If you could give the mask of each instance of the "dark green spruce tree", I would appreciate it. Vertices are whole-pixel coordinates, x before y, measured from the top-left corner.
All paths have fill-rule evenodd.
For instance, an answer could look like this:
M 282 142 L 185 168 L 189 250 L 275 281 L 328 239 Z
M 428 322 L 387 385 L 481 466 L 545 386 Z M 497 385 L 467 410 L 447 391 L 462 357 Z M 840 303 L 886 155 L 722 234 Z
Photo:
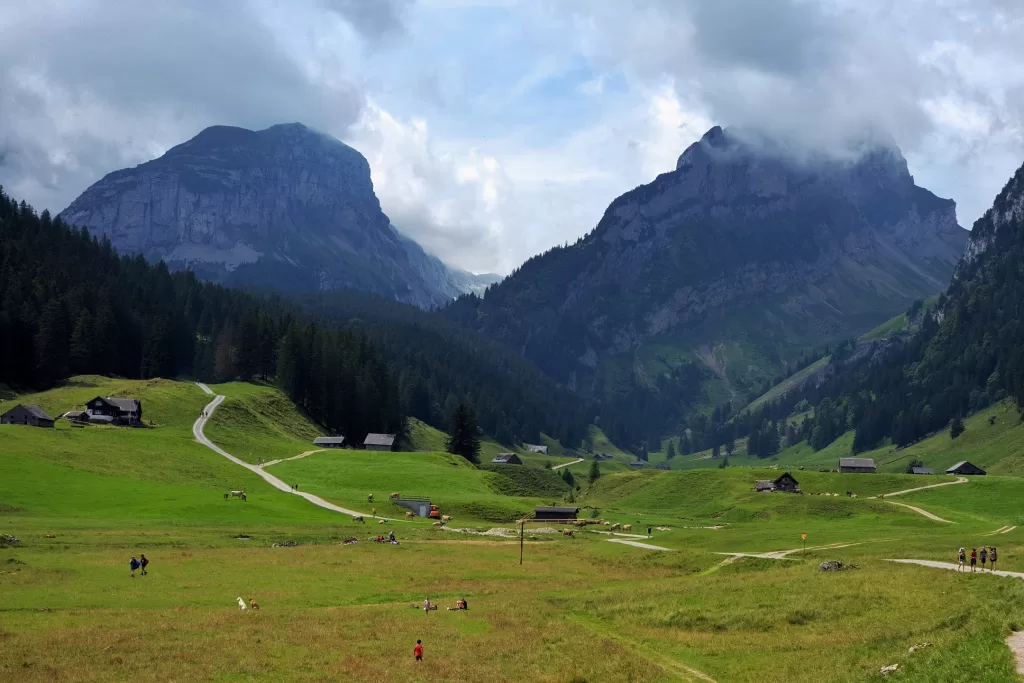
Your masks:
M 479 463 L 480 442 L 476 418 L 473 410 L 465 405 L 460 403 L 456 408 L 451 417 L 447 451 L 461 456 L 473 463 Z

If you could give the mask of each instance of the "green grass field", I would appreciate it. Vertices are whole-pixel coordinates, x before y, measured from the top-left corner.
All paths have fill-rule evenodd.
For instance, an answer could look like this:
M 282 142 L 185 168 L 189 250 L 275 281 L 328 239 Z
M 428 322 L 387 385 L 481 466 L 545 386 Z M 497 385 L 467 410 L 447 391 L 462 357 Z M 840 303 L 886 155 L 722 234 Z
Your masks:
M 882 665 L 901 664 L 889 681 L 1016 681 L 1005 636 L 1024 625 L 1024 582 L 889 563 L 886 558 L 950 559 L 959 545 L 999 545 L 1002 569 L 1024 571 L 1024 531 L 985 535 L 1020 522 L 1024 479 L 996 475 L 899 497 L 953 522 L 939 523 L 872 495 L 952 479 L 891 474 L 843 475 L 791 468 L 805 494 L 754 493 L 754 479 L 776 477 L 782 470 L 763 467 L 605 473 L 592 488 L 579 477 L 581 514 L 655 529 L 651 542 L 669 553 L 610 543 L 597 526 L 569 538 L 528 529 L 521 566 L 519 541 L 436 530 L 425 522 L 363 525 L 272 488 L 252 473 L 194 442 L 190 426 L 209 398 L 191 383 L 76 378 L 70 385 L 30 398 L 57 413 L 99 394 L 138 395 L 155 426 L 148 429 L 0 427 L 0 533 L 20 537 L 20 547 L 0 547 L 0 681 L 121 681 L 143 675 L 153 680 L 256 681 L 538 681 L 554 683 L 713 681 L 873 681 Z M 552 473 L 525 466 L 514 489 L 498 473 L 476 469 L 454 456 L 436 452 L 382 453 L 341 450 L 271 465 L 267 471 L 356 509 L 365 509 L 365 494 L 399 492 L 434 496 L 472 526 L 494 526 L 475 514 L 517 511 L 551 499 L 524 490 L 558 490 Z M 215 388 L 236 407 L 215 413 L 206 434 L 245 460 L 297 456 L 317 430 L 270 388 L 233 384 Z M 149 577 L 128 577 L 127 559 L 143 551 L 152 561 Z M 801 549 L 805 532 L 807 550 L 777 560 L 723 555 Z M 1000 417 L 991 428 L 1005 446 L 1019 427 Z M 398 546 L 368 542 L 369 537 L 393 527 L 400 538 Z M 818 573 L 817 564 L 834 558 L 851 566 L 846 572 Z M 428 595 L 443 607 L 433 614 L 410 608 Z M 424 663 L 413 663 L 410 649 L 419 637 L 427 649 Z M 460 595 L 471 603 L 466 614 L 444 611 Z M 259 612 L 238 610 L 238 596 L 259 600 Z M 223 500 L 224 490 L 246 489 L 249 501 Z M 922 641 L 934 645 L 911 655 L 907 648 Z M 969 423 L 965 436 L 991 425 Z M 298 541 L 298 547 L 272 547 L 282 540 Z M 1010 452 L 998 461 L 1010 471 Z

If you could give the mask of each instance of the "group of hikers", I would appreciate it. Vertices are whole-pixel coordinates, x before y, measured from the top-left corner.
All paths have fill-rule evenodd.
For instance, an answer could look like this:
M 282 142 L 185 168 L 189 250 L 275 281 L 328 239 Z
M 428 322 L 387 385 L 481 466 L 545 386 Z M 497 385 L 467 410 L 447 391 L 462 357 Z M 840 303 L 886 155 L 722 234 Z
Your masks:
M 462 597 L 458 598 L 454 607 L 448 607 L 446 611 L 464 611 L 468 610 L 468 602 Z M 431 611 L 435 611 L 438 609 L 437 605 L 433 604 L 428 596 L 424 599 L 423 608 L 425 613 L 429 613 Z M 411 606 L 415 607 L 415 604 Z
M 398 545 L 395 535 L 393 530 L 390 530 L 387 536 L 379 535 L 374 539 L 375 542 L 384 543 L 389 543 L 393 545 Z
M 969 555 L 970 568 L 971 572 L 975 572 L 980 555 L 981 568 L 983 572 L 987 561 L 990 566 L 990 571 L 994 571 L 997 560 L 997 547 L 986 547 L 979 548 L 971 548 Z M 968 555 L 966 549 L 962 547 L 958 551 L 958 571 L 965 571 L 965 566 L 968 559 Z
M 140 554 L 140 560 L 133 556 L 131 559 L 129 564 L 130 568 L 130 575 L 133 579 L 136 571 L 141 569 L 141 575 L 148 575 L 147 568 L 149 561 L 144 554 Z

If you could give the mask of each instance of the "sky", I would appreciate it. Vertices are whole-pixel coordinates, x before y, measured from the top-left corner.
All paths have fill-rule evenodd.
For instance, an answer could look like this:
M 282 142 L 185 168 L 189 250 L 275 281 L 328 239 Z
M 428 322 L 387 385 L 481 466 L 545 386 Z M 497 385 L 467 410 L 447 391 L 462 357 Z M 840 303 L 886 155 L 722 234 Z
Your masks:
M 451 265 L 475 272 L 507 273 L 532 255 L 589 233 L 613 198 L 672 169 L 679 154 L 713 125 L 753 128 L 806 149 L 843 154 L 866 136 L 884 135 L 899 144 L 919 185 L 957 201 L 959 222 L 970 228 L 1024 159 L 1024 3 L 1011 0 L 521 0 L 0 0 L 0 183 L 9 195 L 56 213 L 107 172 L 148 161 L 214 123 L 258 129 L 295 120 L 344 140 L 368 158 L 377 195 L 395 226 Z

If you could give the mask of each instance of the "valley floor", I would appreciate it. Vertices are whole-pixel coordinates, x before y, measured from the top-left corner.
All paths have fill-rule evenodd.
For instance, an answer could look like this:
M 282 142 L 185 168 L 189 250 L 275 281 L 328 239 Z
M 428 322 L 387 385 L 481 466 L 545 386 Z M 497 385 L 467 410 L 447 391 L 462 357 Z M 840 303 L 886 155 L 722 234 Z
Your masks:
M 993 476 L 904 494 L 896 499 L 951 521 L 939 523 L 876 496 L 916 487 L 921 479 L 894 474 L 855 478 L 820 472 L 798 472 L 804 495 L 752 493 L 752 482 L 771 471 L 743 469 L 616 473 L 581 491 L 581 513 L 633 526 L 614 538 L 595 525 L 568 538 L 528 524 L 524 539 L 436 530 L 426 521 L 364 525 L 268 485 L 259 475 L 194 442 L 190 427 L 210 399 L 193 384 L 166 382 L 113 386 L 95 377 L 33 398 L 53 412 L 85 395 L 117 390 L 142 394 L 157 426 L 143 430 L 0 427 L 0 534 L 17 536 L 21 544 L 0 549 L 0 681 L 119 681 L 144 675 L 151 680 L 268 681 L 636 681 L 877 681 L 881 667 L 899 663 L 893 681 L 1018 681 L 1006 637 L 1024 625 L 1024 583 L 1015 578 L 890 562 L 893 558 L 955 563 L 955 548 L 998 545 L 1000 571 L 1024 572 L 1023 480 Z M 390 490 L 432 493 L 462 510 L 452 525 L 478 531 L 504 526 L 477 516 L 553 501 L 543 492 L 518 497 L 495 492 L 492 472 L 479 471 L 440 453 L 320 452 L 267 467 L 307 491 L 361 512 L 371 491 L 382 515 Z M 307 452 L 309 425 L 276 429 L 264 456 L 258 450 L 261 420 L 273 390 L 243 389 L 261 397 L 211 418 L 210 440 L 252 445 L 255 457 L 266 461 Z M 129 577 L 128 559 L 143 552 L 151 561 L 148 576 Z M 370 538 L 394 528 L 399 545 L 374 543 Z M 830 559 L 844 562 L 844 572 L 820 572 L 817 565 Z M 238 610 L 237 597 L 257 600 L 260 610 Z M 248 501 L 223 499 L 224 491 L 246 489 Z M 459 596 L 468 599 L 468 612 L 447 612 Z M 411 657 L 416 638 L 426 647 L 422 664 Z M 421 609 L 426 596 L 441 607 L 434 613 Z

